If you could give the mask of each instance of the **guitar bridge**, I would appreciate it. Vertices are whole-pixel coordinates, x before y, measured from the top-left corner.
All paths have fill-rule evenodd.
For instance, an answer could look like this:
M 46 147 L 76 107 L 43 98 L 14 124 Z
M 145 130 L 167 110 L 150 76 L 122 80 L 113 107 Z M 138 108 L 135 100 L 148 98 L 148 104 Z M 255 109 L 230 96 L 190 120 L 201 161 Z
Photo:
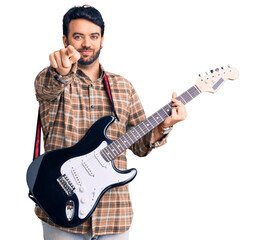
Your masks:
M 73 195 L 74 193 L 75 188 L 74 186 L 67 176 L 65 174 L 61 176 L 57 179 L 57 181 L 64 191 L 69 197 Z

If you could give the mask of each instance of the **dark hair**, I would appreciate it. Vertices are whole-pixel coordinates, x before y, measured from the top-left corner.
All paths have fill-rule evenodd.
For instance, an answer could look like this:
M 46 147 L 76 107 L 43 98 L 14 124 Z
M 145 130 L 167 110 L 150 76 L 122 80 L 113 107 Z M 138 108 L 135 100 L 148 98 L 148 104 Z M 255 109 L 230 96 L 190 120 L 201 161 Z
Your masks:
M 101 27 L 101 35 L 103 38 L 104 32 L 104 22 L 100 12 L 98 10 L 91 6 L 87 5 L 83 5 L 83 6 L 74 7 L 72 8 L 64 15 L 63 20 L 63 33 L 68 39 L 68 33 L 70 21 L 74 19 L 78 19 L 80 18 L 88 20 Z

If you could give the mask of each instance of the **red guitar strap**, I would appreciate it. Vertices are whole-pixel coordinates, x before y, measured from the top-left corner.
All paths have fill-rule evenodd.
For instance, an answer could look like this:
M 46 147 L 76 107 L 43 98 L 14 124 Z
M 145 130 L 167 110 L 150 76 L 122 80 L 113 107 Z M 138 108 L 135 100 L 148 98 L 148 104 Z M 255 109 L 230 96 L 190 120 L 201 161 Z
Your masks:
M 38 112 L 37 126 L 36 130 L 35 143 L 34 149 L 33 160 L 40 156 L 40 151 L 41 135 L 41 128 L 40 113 L 40 109 Z
M 40 115 L 40 111 L 39 109 L 38 114 L 37 124 L 36 133 L 34 149 L 33 160 L 40 156 L 41 137 L 41 124 Z M 112 108 L 112 110 L 117 120 L 119 121 L 119 119 L 116 112 L 114 105 L 113 99 L 112 96 L 109 82 L 106 74 L 104 74 L 104 76 L 103 83 L 106 91 L 109 98 L 110 103 Z
M 106 74 L 104 74 L 103 84 L 104 84 L 106 92 L 107 92 L 109 99 L 112 109 L 113 112 L 117 120 L 119 121 L 119 119 L 115 109 L 113 100 L 110 87 L 108 79 Z

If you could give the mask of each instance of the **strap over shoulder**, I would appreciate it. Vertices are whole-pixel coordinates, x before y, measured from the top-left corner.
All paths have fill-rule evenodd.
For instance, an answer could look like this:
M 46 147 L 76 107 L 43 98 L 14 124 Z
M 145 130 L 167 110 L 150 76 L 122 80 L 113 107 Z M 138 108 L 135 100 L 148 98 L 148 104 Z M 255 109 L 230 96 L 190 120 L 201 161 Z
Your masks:
M 36 130 L 35 142 L 34 149 L 33 160 L 39 157 L 40 155 L 41 138 L 41 127 L 40 112 L 40 108 L 38 111 L 37 125 Z
M 117 120 L 120 121 L 116 112 L 112 96 L 111 91 L 111 90 L 108 78 L 107 77 L 106 73 L 104 73 L 104 77 L 103 82 L 105 89 L 108 95 L 111 106 L 114 114 Z

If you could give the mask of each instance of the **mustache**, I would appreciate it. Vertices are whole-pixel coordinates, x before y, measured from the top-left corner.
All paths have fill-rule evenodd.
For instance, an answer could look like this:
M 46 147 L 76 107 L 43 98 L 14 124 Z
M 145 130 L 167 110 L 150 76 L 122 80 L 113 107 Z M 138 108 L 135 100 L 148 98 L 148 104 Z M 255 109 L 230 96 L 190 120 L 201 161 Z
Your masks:
M 94 52 L 94 49 L 90 47 L 83 47 L 77 50 L 79 52 L 90 50 L 93 50 Z M 104 48 L 102 47 L 104 46 L 100 45 L 100 49 Z
M 90 47 L 83 47 L 77 50 L 79 52 L 90 50 L 94 50 Z

